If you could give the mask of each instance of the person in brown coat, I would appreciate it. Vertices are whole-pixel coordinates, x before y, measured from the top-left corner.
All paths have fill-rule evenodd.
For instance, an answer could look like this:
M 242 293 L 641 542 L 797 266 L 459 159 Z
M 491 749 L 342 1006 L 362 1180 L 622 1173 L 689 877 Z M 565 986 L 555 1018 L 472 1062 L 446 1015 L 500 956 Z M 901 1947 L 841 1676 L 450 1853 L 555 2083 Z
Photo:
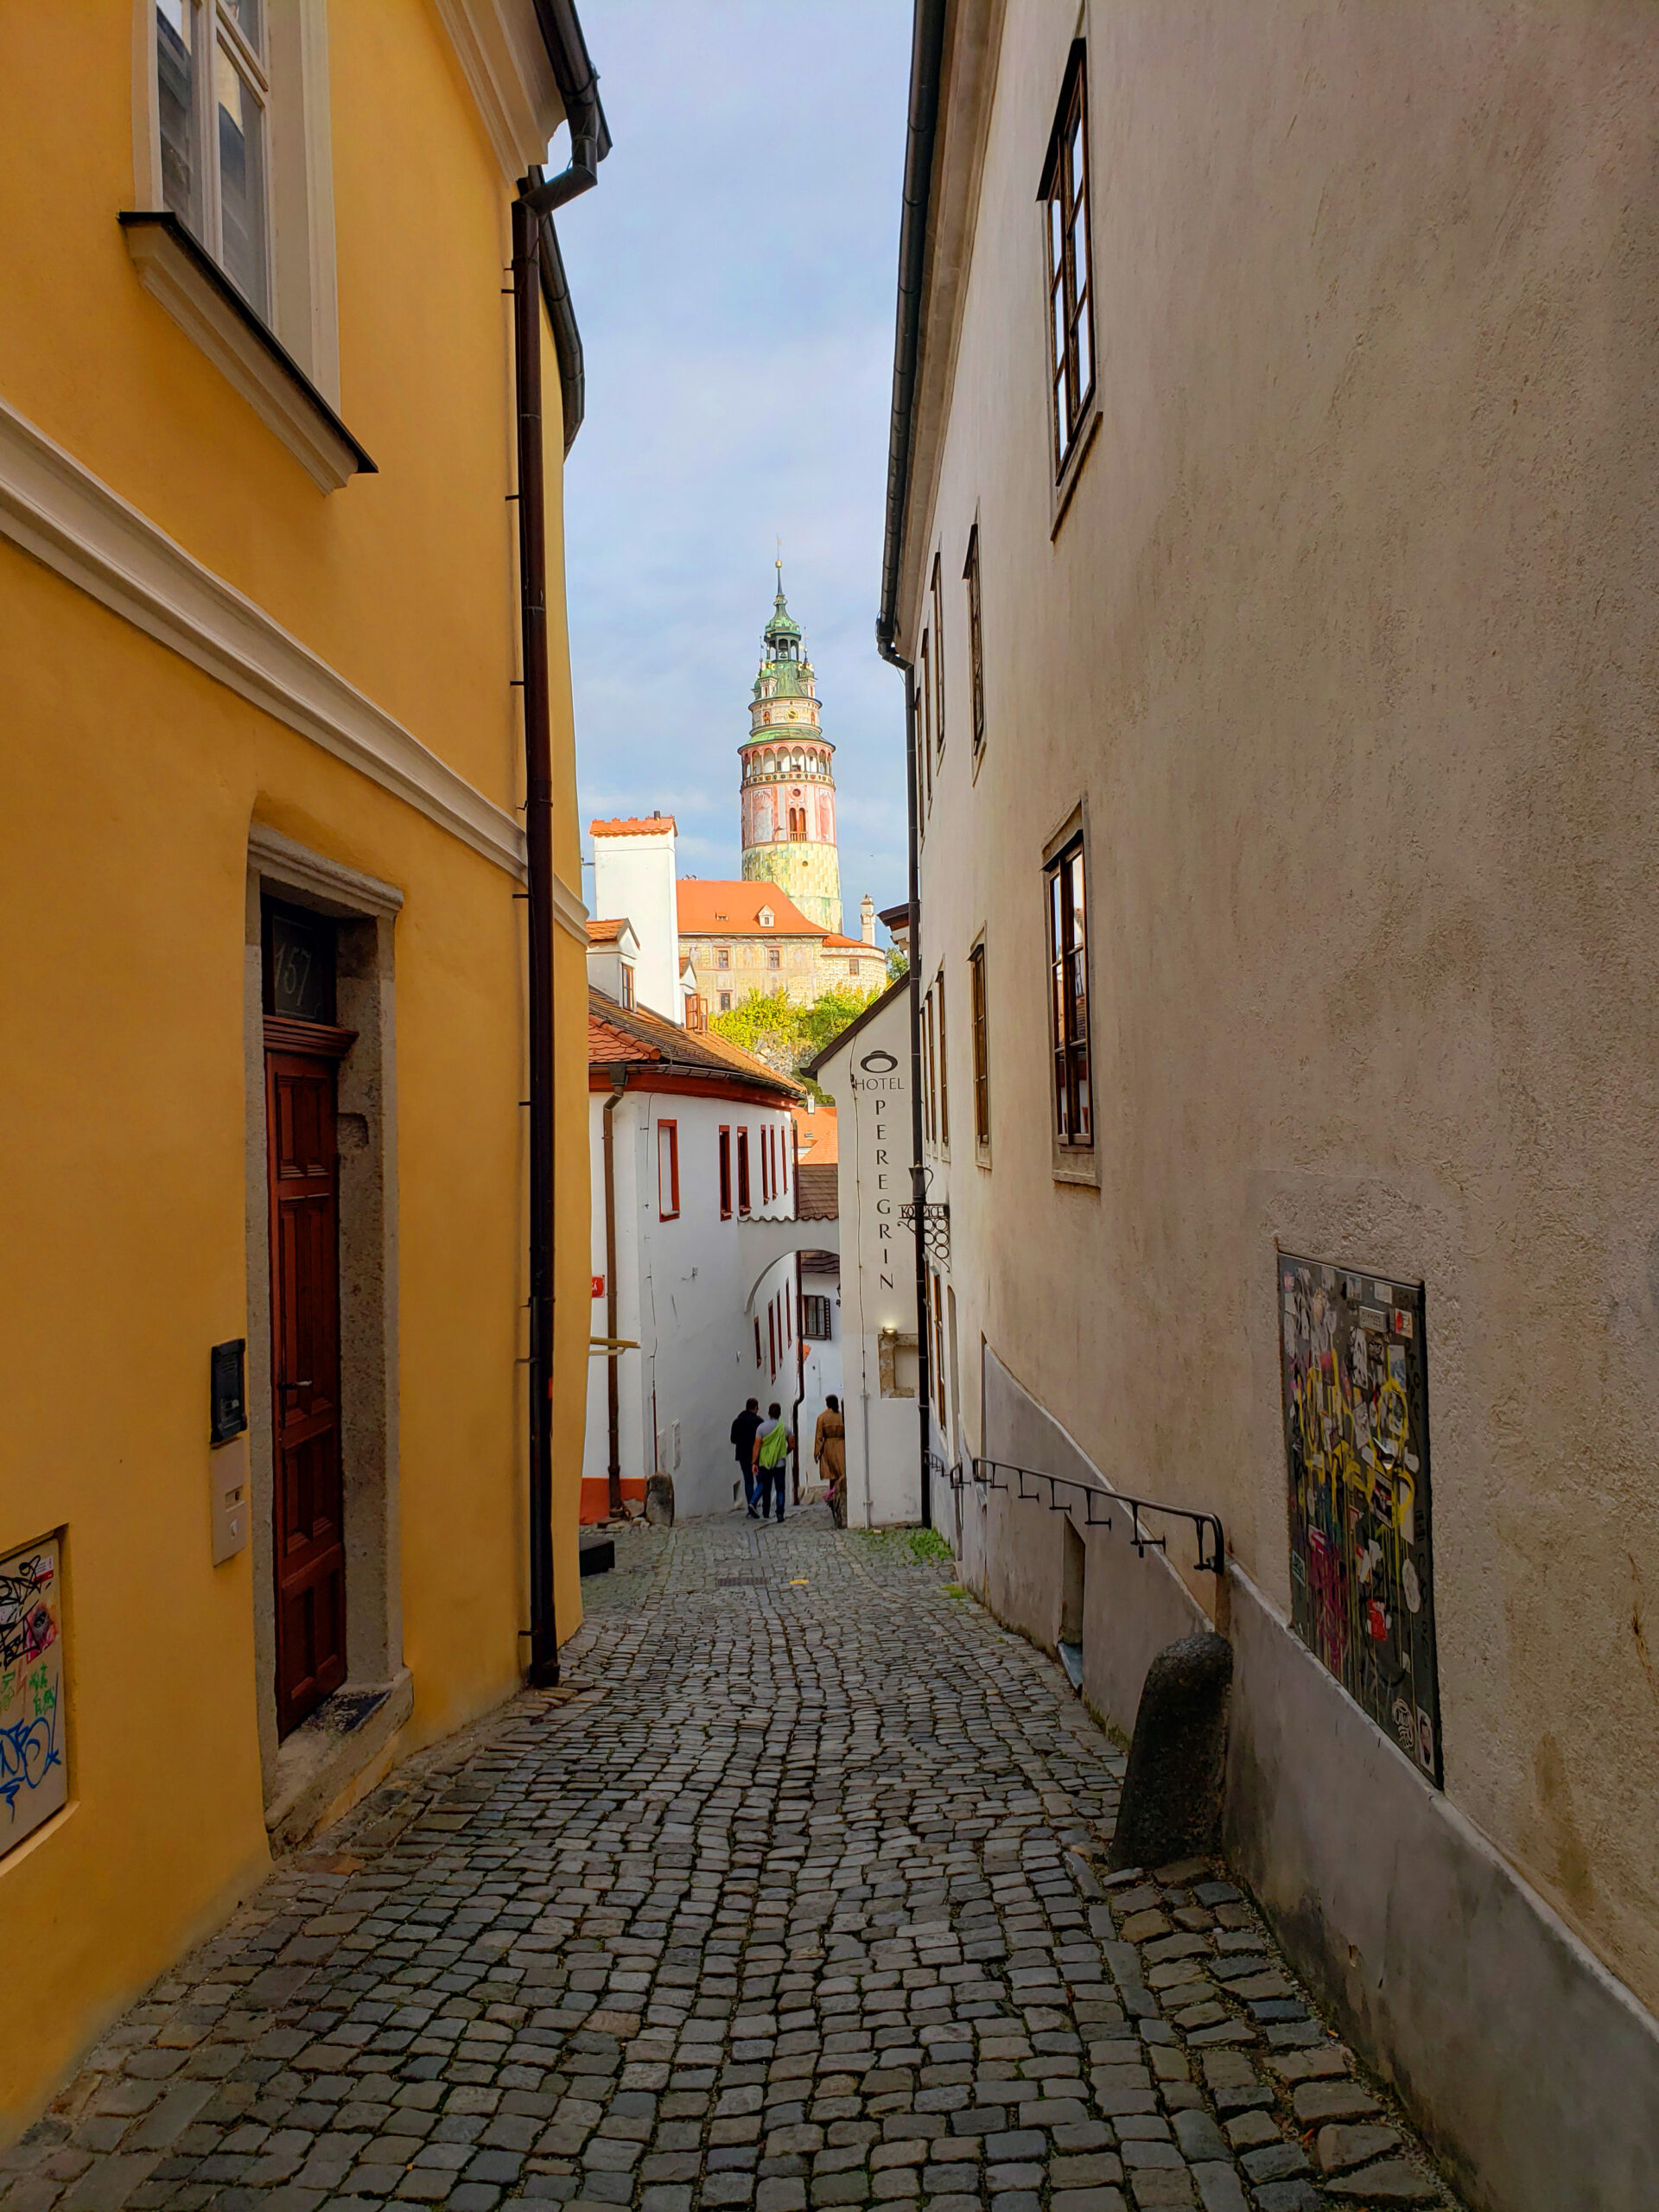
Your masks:
M 845 1428 L 837 1397 L 832 1394 L 826 1398 L 826 1409 L 817 1417 L 812 1452 L 822 1480 L 826 1484 L 828 1500 L 836 1526 L 845 1525 Z

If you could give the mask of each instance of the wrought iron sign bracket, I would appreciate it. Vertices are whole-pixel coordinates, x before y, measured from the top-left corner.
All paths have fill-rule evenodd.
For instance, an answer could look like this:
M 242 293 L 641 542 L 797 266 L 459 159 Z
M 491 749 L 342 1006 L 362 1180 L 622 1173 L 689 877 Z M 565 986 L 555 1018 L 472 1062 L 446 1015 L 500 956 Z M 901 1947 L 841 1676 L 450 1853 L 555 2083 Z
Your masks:
M 900 1207 L 899 1219 L 905 1226 L 919 1230 L 926 1256 L 938 1271 L 949 1270 L 950 1257 L 950 1209 L 948 1201 L 925 1201 L 920 1205 L 909 1203 Z

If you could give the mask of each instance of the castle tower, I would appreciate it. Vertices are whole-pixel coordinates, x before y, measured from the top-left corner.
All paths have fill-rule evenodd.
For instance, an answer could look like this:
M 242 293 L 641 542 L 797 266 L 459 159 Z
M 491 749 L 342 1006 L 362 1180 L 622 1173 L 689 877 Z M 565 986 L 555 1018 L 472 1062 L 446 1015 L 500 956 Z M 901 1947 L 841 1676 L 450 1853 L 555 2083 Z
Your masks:
M 801 632 L 786 610 L 779 560 L 774 612 L 764 632 L 764 650 L 752 696 L 750 738 L 741 746 L 742 877 L 776 884 L 810 920 L 839 935 L 842 926 L 832 761 L 834 747 L 821 734 L 814 671 L 802 648 Z

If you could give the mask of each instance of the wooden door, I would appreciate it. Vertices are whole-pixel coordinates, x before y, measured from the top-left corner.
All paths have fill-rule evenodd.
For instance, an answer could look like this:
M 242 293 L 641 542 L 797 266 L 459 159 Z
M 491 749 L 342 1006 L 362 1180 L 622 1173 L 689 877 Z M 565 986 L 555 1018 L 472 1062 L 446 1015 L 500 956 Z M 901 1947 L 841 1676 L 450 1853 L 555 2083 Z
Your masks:
M 271 1274 L 276 1695 L 279 1734 L 286 1735 L 341 1683 L 346 1675 L 346 1608 L 340 1432 L 335 1059 L 299 1050 L 266 1050 Z

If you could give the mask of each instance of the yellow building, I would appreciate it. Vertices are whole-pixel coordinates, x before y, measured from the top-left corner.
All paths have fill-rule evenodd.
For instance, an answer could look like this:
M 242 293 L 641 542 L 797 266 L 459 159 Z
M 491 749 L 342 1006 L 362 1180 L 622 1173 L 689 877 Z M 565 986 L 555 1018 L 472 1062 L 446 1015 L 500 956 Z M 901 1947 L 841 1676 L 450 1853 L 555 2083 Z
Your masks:
M 0 796 L 10 1039 L 0 1100 L 10 1177 L 0 1302 L 7 1443 L 0 1470 L 0 1929 L 30 1993 L 0 2024 L 0 2142 L 38 2110 L 107 2021 L 263 1876 L 274 1850 L 342 1808 L 402 1758 L 512 1693 L 537 1625 L 542 1667 L 581 1619 L 575 1547 L 588 1352 L 586 981 L 562 568 L 560 437 L 580 419 L 580 355 L 546 209 L 588 183 L 608 140 L 569 0 L 104 0 L 10 12 L 0 93 L 6 201 L 0 405 Z M 531 1572 L 535 1451 L 525 1377 L 550 1371 L 554 1620 Z M 538 488 L 545 493 L 545 683 L 534 606 L 520 623 L 520 512 L 535 586 Z M 568 114 L 574 168 L 515 216 L 515 190 Z M 546 1188 L 550 1150 L 556 1239 L 533 1283 L 531 1191 Z M 551 721 L 550 787 L 526 792 L 527 734 Z M 533 385 L 545 362 L 549 432 L 539 467 Z

